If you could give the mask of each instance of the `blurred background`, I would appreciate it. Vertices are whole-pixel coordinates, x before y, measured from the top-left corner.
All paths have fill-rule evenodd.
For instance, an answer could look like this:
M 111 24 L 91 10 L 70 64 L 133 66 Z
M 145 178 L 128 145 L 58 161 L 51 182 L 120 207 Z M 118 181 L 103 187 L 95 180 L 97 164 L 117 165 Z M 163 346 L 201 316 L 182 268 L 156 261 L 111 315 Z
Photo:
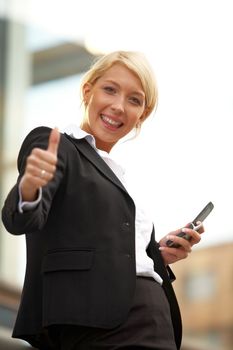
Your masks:
M 146 55 L 154 69 L 159 89 L 159 103 L 156 113 L 146 121 L 138 138 L 121 143 L 113 148 L 112 155 L 126 167 L 131 189 L 144 203 L 145 207 L 155 224 L 157 239 L 191 221 L 210 199 L 216 206 L 205 222 L 205 232 L 199 246 L 194 248 L 189 258 L 172 266 L 178 278 L 174 285 L 181 307 L 184 325 L 184 335 L 183 350 L 233 350 L 233 225 L 232 221 L 233 171 L 231 164 L 233 144 L 232 131 L 233 101 L 233 41 L 232 0 L 119 0 L 115 2 L 107 0 L 0 0 L 0 201 L 1 207 L 8 192 L 15 182 L 17 174 L 16 161 L 19 148 L 26 134 L 33 128 L 40 125 L 57 126 L 61 131 L 66 125 L 74 123 L 79 124 L 82 117 L 79 90 L 80 79 L 95 57 L 107 52 L 120 49 L 141 51 Z M 0 349 L 26 348 L 26 344 L 10 339 L 23 282 L 25 263 L 25 237 L 14 237 L 8 234 L 1 223 L 0 230 Z

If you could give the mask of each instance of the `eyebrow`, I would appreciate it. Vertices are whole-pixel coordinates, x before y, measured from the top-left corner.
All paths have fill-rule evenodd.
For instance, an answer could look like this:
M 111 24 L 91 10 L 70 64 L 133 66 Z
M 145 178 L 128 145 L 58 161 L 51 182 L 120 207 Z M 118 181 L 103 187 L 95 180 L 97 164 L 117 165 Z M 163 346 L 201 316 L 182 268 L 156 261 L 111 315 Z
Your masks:
M 145 98 L 145 93 L 142 91 L 133 91 L 130 93 L 138 95 L 144 98 Z M 120 84 L 119 84 L 113 80 L 109 79 L 107 79 L 106 78 L 105 83 L 111 83 L 117 86 L 118 87 L 120 87 Z

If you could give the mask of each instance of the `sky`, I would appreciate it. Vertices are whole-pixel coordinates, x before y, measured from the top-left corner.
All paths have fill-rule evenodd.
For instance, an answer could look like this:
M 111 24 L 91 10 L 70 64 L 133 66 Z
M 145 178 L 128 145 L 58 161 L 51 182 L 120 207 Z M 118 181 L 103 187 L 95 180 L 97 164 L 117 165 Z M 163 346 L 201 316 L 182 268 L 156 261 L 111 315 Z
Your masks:
M 233 103 L 233 58 L 232 45 L 233 39 L 232 0 L 146 0 L 142 1 L 120 0 L 113 2 L 108 0 L 70 1 L 24 0 L 25 6 L 20 1 L 12 0 L 10 4 L 15 4 L 14 10 L 10 9 L 6 2 L 0 11 L 9 12 L 17 19 L 25 21 L 39 32 L 48 34 L 41 38 L 40 44 L 45 44 L 44 37 L 49 43 L 49 37 L 83 43 L 93 52 L 101 53 L 121 49 L 142 51 L 148 58 L 153 67 L 157 78 L 159 91 L 159 101 L 157 111 L 145 124 L 139 137 L 132 141 L 128 141 L 116 147 L 113 152 L 114 157 L 126 166 L 130 186 L 148 212 L 155 224 L 157 238 L 184 225 L 193 219 L 210 200 L 216 206 L 206 221 L 201 247 L 233 240 L 232 208 L 233 188 L 233 171 L 231 163 L 233 146 L 232 129 Z M 67 80 L 64 86 L 50 86 L 50 97 L 45 103 L 46 108 L 38 109 L 37 97 L 47 99 L 43 86 L 29 92 L 25 125 L 25 131 L 38 123 L 38 116 L 52 126 L 64 127 L 64 122 L 78 122 L 80 117 L 78 98 L 78 76 Z M 33 37 L 28 44 L 33 45 Z

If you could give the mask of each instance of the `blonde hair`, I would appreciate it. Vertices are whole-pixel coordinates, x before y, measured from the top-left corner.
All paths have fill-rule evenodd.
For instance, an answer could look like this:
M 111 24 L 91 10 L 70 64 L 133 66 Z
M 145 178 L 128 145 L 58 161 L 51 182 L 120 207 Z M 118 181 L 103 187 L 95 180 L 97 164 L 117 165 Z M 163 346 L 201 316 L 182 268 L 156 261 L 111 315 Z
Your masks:
M 104 73 L 116 63 L 120 63 L 127 67 L 131 71 L 138 77 L 141 82 L 143 89 L 145 93 L 145 112 L 144 116 L 143 121 L 148 117 L 157 105 L 158 99 L 158 91 L 156 82 L 153 71 L 144 55 L 142 53 L 134 51 L 116 51 L 100 57 L 91 67 L 86 73 L 83 78 L 81 84 L 81 88 L 82 100 L 84 100 L 83 95 L 83 86 L 88 83 L 94 84 Z

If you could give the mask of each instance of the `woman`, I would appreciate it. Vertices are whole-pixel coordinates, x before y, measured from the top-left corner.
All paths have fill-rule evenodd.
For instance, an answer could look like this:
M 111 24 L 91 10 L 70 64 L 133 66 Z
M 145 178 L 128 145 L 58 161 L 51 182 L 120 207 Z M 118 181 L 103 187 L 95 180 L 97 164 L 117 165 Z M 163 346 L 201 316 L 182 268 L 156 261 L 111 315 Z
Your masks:
M 64 350 L 87 349 L 143 349 L 172 350 L 181 348 L 181 319 L 175 295 L 171 285 L 174 276 L 168 265 L 186 257 L 191 250 L 191 246 L 199 242 L 200 234 L 188 228 L 183 229 L 191 236 L 190 242 L 176 235 L 182 230 L 175 231 L 157 243 L 155 239 L 153 225 L 129 194 L 123 176 L 121 167 L 110 158 L 109 153 L 115 144 L 134 129 L 138 131 L 146 118 L 150 115 L 157 103 L 157 89 L 153 74 L 145 58 L 140 53 L 119 51 L 103 56 L 91 68 L 84 77 L 81 89 L 85 111 L 84 117 L 80 128 L 73 126 L 61 135 L 58 130 L 41 127 L 34 130 L 27 136 L 21 148 L 18 159 L 19 176 L 16 184 L 7 197 L 2 213 L 3 221 L 8 231 L 14 234 L 26 234 L 27 250 L 27 263 L 24 287 L 13 336 L 24 339 L 39 349 L 60 349 Z M 166 242 L 168 238 L 179 244 L 179 248 L 166 247 Z

